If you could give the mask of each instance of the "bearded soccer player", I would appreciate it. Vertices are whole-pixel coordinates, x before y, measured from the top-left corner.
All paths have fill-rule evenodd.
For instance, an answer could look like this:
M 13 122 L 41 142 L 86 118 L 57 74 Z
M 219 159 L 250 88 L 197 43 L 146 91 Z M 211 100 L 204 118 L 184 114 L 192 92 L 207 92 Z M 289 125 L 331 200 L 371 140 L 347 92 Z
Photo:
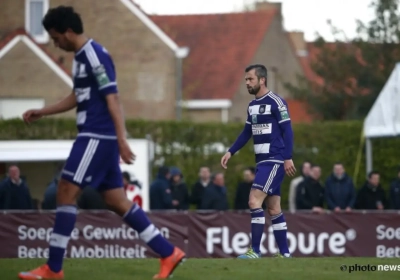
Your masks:
M 49 256 L 47 263 L 31 271 L 19 273 L 19 279 L 64 279 L 64 274 L 62 269 L 64 255 L 72 232 L 75 226 L 77 213 L 76 199 L 84 186 L 89 185 L 97 189 L 102 195 L 107 205 L 114 211 L 123 218 L 125 222 L 138 232 L 140 237 L 161 259 L 161 269 L 154 279 L 167 279 L 172 273 L 178 264 L 184 260 L 185 253 L 168 242 L 146 216 L 145 212 L 137 205 L 127 199 L 123 186 L 122 175 L 119 165 L 120 156 L 126 164 L 132 164 L 135 157 L 131 150 L 127 141 L 124 120 L 120 104 L 114 65 L 112 58 L 103 46 L 83 35 L 83 25 L 80 17 L 72 7 L 61 6 L 49 10 L 43 20 L 43 25 L 50 35 L 56 46 L 66 51 L 75 53 L 73 64 L 73 75 L 74 85 L 72 93 L 56 104 L 37 110 L 30 110 L 23 114 L 24 121 L 29 123 L 42 117 L 68 111 L 76 107 L 78 134 L 63 170 L 61 179 L 58 186 L 56 218 L 49 243 Z
M 280 251 L 275 257 L 291 257 L 287 242 L 287 227 L 280 203 L 280 187 L 285 175 L 294 176 L 296 171 L 292 160 L 293 140 L 293 133 L 287 104 L 285 100 L 267 88 L 267 68 L 263 65 L 257 64 L 249 66 L 245 69 L 245 79 L 248 92 L 256 97 L 248 104 L 247 117 L 244 129 L 235 142 L 221 160 L 222 167 L 226 169 L 228 160 L 236 153 L 253 137 L 255 157 L 257 166 L 255 178 L 249 196 L 249 204 L 251 216 L 252 245 L 246 253 L 237 257 L 241 259 L 252 259 L 261 257 L 260 244 L 265 225 L 265 216 L 262 204 L 267 198 L 268 213 L 271 219 L 274 236 Z

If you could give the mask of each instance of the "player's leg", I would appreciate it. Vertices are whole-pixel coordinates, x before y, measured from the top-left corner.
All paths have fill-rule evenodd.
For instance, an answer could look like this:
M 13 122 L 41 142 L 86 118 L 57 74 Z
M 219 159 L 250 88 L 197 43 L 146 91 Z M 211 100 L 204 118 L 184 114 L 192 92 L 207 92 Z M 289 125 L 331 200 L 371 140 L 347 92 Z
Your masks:
M 69 182 L 64 179 L 60 179 L 57 192 L 57 205 L 55 220 L 52 233 L 49 242 L 49 256 L 46 264 L 39 267 L 31 271 L 19 273 L 19 279 L 63 279 L 64 275 L 62 268 L 65 251 L 76 222 L 76 217 L 77 211 L 76 204 L 76 200 L 81 190 L 79 187 Z
M 287 226 L 284 215 L 282 212 L 281 206 L 280 187 L 284 178 L 284 174 L 285 174 L 283 165 L 281 165 L 276 169 L 276 174 L 270 184 L 268 189 L 267 206 L 268 213 L 271 218 L 272 225 L 274 236 L 280 252 L 276 257 L 291 257 L 288 246 L 287 239 Z
M 237 257 L 241 259 L 261 258 L 260 245 L 265 226 L 265 214 L 262 205 L 267 195 L 263 190 L 266 182 L 267 182 L 270 172 L 267 167 L 258 167 L 256 171 L 255 179 L 250 192 L 249 199 L 249 205 L 251 217 L 251 236 L 252 244 L 250 249 L 244 254 Z
M 114 163 L 110 168 L 110 171 L 105 178 L 105 179 L 99 190 L 100 190 L 105 201 L 109 208 L 121 216 L 126 223 L 139 233 L 139 237 L 156 253 L 161 257 L 161 268 L 158 274 L 153 277 L 156 279 L 166 279 L 172 274 L 175 269 L 185 258 L 185 253 L 181 250 L 173 245 L 164 238 L 159 231 L 149 219 L 144 211 L 139 206 L 128 199 L 122 186 L 122 175 L 119 166 L 119 156 L 118 153 Z
M 69 157 L 62 172 L 62 175 L 58 186 L 57 195 L 57 205 L 55 220 L 52 233 L 49 242 L 49 257 L 46 264 L 38 268 L 28 272 L 23 272 L 19 274 L 19 279 L 62 279 L 64 276 L 62 269 L 64 255 L 72 232 L 75 226 L 77 213 L 76 200 L 82 188 L 85 184 L 84 179 L 88 170 L 90 162 L 91 162 L 97 146 L 95 141 L 85 138 L 78 138 L 74 144 Z

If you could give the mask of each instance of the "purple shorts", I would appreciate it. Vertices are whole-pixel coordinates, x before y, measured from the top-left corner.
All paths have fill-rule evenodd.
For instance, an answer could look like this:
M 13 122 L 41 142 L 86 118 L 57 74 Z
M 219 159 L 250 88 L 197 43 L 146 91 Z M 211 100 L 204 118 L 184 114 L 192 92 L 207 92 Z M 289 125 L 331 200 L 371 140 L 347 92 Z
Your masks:
M 92 137 L 78 137 L 75 141 L 60 177 L 82 188 L 89 186 L 97 189 L 100 191 L 121 187 L 123 186 L 121 170 L 119 164 L 120 158 L 117 140 L 90 138 Z
M 264 192 L 269 196 L 280 196 L 280 188 L 285 175 L 284 166 L 283 164 L 271 163 L 263 163 L 257 166 L 256 171 L 255 178 L 252 187 L 253 188 L 260 190 Z

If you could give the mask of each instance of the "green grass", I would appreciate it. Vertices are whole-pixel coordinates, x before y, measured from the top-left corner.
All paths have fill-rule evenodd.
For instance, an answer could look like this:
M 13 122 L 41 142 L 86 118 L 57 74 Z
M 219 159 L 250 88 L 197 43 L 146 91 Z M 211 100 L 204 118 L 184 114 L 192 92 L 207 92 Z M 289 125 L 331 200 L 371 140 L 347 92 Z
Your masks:
M 343 280 L 347 279 L 358 280 L 383 279 L 387 280 L 394 279 L 400 279 L 400 270 L 384 272 L 375 271 L 357 272 L 340 271 L 340 265 L 350 266 L 355 264 L 362 265 L 400 265 L 400 259 L 354 258 L 301 258 L 285 259 L 263 258 L 254 260 L 220 259 L 189 259 L 175 271 L 173 279 L 178 280 L 260 280 L 268 279 L 273 280 L 311 280 L 315 279 L 328 280 Z M 113 259 L 66 259 L 64 269 L 67 280 L 140 280 L 151 279 L 158 270 L 159 261 L 155 259 L 133 259 L 129 260 Z M 17 273 L 22 270 L 29 270 L 43 263 L 41 259 L 0 259 L 0 280 L 17 279 Z

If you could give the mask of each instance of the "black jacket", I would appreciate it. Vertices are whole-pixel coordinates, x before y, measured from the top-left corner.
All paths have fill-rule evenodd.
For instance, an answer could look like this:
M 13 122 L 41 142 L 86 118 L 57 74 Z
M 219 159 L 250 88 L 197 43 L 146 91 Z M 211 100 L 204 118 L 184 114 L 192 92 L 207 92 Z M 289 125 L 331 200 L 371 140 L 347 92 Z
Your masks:
M 237 210 L 249 210 L 249 205 L 248 200 L 249 202 L 249 196 L 253 182 L 242 182 L 238 184 L 238 186 L 236 192 L 234 204 L 234 209 Z M 262 207 L 265 211 L 266 208 L 266 204 L 264 200 Z
M 83 189 L 83 190 L 77 202 L 77 204 L 80 209 L 87 210 L 106 210 L 107 206 L 102 197 L 100 193 L 95 189 L 89 186 L 88 186 Z
M 323 207 L 324 203 L 324 189 L 320 183 L 320 182 L 308 177 L 302 182 L 297 186 L 296 192 L 296 209 L 301 210 L 310 210 L 314 207 Z
M 391 207 L 393 209 L 400 210 L 400 178 L 398 178 L 391 183 L 390 191 L 390 195 Z
M 224 211 L 229 209 L 228 199 L 226 193 L 226 189 L 227 188 L 214 185 L 210 185 L 205 189 L 204 194 L 202 201 L 201 209 L 206 210 L 213 210 Z
M 205 189 L 211 185 L 211 181 L 207 186 L 203 186 L 203 184 L 199 181 L 198 181 L 193 185 L 190 198 L 190 203 L 196 205 L 197 210 L 198 209 L 201 209 L 202 205 L 202 201 L 204 194 Z
M 189 208 L 189 193 L 186 185 L 183 181 L 177 184 L 173 184 L 172 181 L 170 187 L 171 190 L 172 200 L 176 200 L 180 203 L 176 206 L 173 206 L 174 209 L 179 210 L 188 210 Z
M 150 209 L 153 210 L 164 210 L 173 209 L 172 202 L 172 198 L 171 191 L 169 186 L 169 182 L 166 178 L 159 175 L 157 179 L 153 181 L 153 182 L 150 186 Z
M 387 202 L 386 195 L 384 190 L 380 185 L 376 187 L 372 187 L 367 181 L 360 189 L 357 196 L 355 208 L 357 209 L 364 210 L 377 210 L 377 203 L 380 202 L 383 204 L 385 210 L 388 207 Z
M 344 209 L 348 207 L 353 208 L 355 203 L 356 197 L 356 191 L 352 180 L 346 173 L 340 180 L 332 174 L 326 181 L 325 186 L 325 196 L 327 203 L 328 209 L 332 210 L 337 207 Z
M 19 185 L 13 183 L 10 178 L 6 178 L 5 180 L 0 183 L 0 209 L 9 210 L 33 210 L 32 198 L 28 187 L 23 180 Z

